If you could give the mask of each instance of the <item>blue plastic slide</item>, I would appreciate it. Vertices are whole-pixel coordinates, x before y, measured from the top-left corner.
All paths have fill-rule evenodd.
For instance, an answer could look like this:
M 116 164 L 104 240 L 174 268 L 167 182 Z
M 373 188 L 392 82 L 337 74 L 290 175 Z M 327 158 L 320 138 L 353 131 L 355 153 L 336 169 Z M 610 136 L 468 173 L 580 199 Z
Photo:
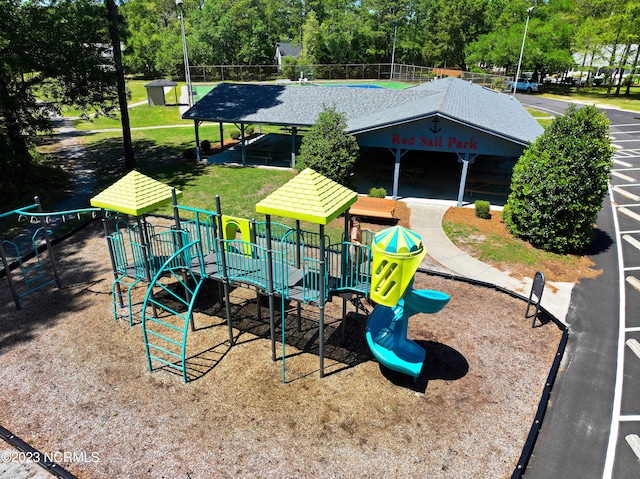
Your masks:
M 418 378 L 424 362 L 426 352 L 423 348 L 413 341 L 407 338 L 408 319 L 416 313 L 426 313 L 431 314 L 440 311 L 448 302 L 450 298 L 446 293 L 433 290 L 415 290 L 410 287 L 395 307 L 390 307 L 378 305 L 369 317 L 367 325 L 366 337 L 369 346 L 376 359 L 385 366 L 391 369 Z

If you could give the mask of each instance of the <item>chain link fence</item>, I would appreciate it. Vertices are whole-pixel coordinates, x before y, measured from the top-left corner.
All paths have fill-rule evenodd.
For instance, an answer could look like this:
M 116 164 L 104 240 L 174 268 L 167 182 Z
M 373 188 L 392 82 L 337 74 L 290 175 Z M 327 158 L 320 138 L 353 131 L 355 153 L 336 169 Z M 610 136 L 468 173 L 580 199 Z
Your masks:
M 190 66 L 190 73 L 192 82 L 205 83 L 213 83 L 223 81 L 320 81 L 347 81 L 398 81 L 416 83 L 421 83 L 449 76 L 453 76 L 490 88 L 500 90 L 504 89 L 507 77 L 500 75 L 495 75 L 484 73 L 466 72 L 459 70 L 403 64 L 379 63 L 375 64 L 323 64 L 305 65 L 293 64 L 280 66 L 276 65 L 216 65 Z

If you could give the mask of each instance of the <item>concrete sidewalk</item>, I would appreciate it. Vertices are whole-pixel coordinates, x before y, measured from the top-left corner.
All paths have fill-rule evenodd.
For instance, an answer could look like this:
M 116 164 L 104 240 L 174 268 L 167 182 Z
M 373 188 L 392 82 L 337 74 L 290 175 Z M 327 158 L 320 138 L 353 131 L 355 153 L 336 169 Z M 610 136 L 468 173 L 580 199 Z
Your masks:
M 455 206 L 455 202 L 410 198 L 402 201 L 406 203 L 411 210 L 411 229 L 420 235 L 430 257 L 445 268 L 444 269 L 457 275 L 493 284 L 528 297 L 531 289 L 533 278 L 517 279 L 464 253 L 454 245 L 444 232 L 442 228 L 442 218 L 449 207 Z M 541 305 L 558 319 L 564 322 L 569 309 L 571 295 L 574 284 L 561 282 L 548 282 L 542 297 Z M 428 264 L 423 265 L 428 269 L 434 269 Z

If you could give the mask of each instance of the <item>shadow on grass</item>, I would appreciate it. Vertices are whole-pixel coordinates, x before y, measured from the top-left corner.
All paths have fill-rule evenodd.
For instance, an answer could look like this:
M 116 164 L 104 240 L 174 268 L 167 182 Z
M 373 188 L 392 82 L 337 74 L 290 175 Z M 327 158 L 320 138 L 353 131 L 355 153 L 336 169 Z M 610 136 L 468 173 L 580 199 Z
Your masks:
M 183 157 L 183 151 L 192 146 L 191 141 L 169 146 L 146 139 L 134 139 L 133 144 L 137 170 L 157 180 L 181 189 L 192 183 L 193 179 L 204 173 L 204 167 L 192 160 L 188 160 Z M 127 171 L 125 167 L 122 139 L 117 136 L 90 142 L 85 142 L 84 149 L 85 153 L 83 161 L 88 169 L 94 169 L 97 178 L 96 193 L 107 187 L 125 175 Z M 82 136 L 91 136 L 91 132 Z

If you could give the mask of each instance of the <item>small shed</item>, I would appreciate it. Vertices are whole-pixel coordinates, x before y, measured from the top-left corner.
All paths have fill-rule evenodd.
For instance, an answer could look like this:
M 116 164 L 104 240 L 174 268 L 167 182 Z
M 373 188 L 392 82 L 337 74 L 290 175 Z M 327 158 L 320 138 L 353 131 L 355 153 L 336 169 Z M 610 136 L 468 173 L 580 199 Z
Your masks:
M 151 106 L 164 106 L 167 104 L 165 96 L 168 93 L 173 89 L 175 98 L 174 104 L 178 104 L 177 93 L 177 83 L 173 81 L 164 79 L 158 79 L 150 82 L 145 85 L 147 91 L 148 105 Z

